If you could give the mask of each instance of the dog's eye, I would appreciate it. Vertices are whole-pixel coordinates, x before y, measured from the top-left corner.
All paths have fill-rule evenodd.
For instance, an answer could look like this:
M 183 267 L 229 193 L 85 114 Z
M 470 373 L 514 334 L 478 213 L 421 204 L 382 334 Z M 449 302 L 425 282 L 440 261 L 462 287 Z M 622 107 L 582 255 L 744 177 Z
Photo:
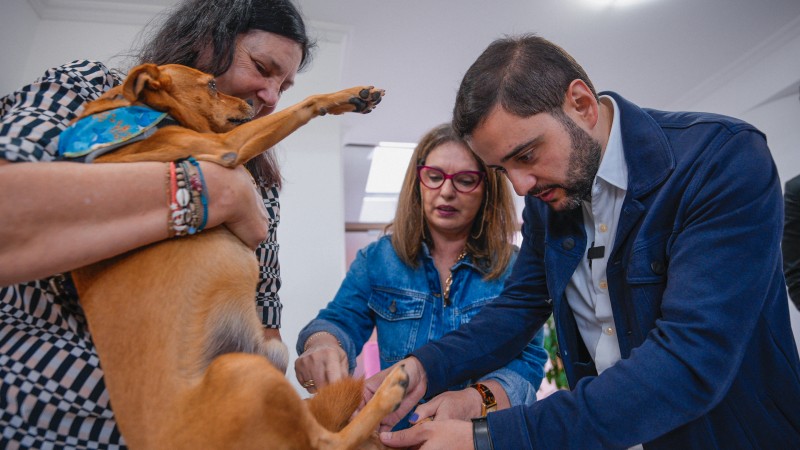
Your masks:
M 210 90 L 212 93 L 216 94 L 217 90 L 217 88 L 216 81 L 212 79 L 212 80 L 208 82 L 208 86 Z

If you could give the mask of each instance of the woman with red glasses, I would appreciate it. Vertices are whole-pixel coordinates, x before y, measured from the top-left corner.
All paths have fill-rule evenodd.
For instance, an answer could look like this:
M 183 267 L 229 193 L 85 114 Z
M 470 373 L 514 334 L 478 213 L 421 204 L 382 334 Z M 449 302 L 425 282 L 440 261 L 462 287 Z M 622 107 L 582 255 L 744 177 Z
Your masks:
M 475 316 L 484 305 L 498 296 L 516 258 L 517 250 L 512 243 L 516 220 L 510 189 L 504 177 L 487 168 L 454 133 L 448 123 L 427 132 L 413 153 L 400 193 L 395 219 L 387 228 L 387 235 L 359 251 L 334 299 L 300 333 L 297 343 L 298 358 L 295 365 L 298 381 L 311 392 L 353 372 L 357 355 L 376 327 L 382 370 L 403 358 L 414 349 L 455 329 Z M 495 409 L 534 402 L 543 374 L 543 367 L 547 357 L 540 332 L 516 360 L 478 380 L 467 380 L 444 394 L 451 406 L 447 417 L 465 419 L 481 416 Z M 407 427 L 406 420 L 395 428 Z

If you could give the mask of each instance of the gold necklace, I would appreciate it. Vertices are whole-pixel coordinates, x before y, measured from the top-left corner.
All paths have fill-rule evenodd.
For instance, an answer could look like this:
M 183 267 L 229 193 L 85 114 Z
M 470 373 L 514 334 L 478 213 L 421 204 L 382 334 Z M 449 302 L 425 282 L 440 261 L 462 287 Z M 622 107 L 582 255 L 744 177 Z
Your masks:
M 452 268 L 445 282 L 443 294 L 444 305 L 447 306 L 449 305 L 449 297 L 452 281 L 453 274 Z M 465 257 L 467 252 L 465 247 L 459 255 L 454 265 L 460 261 Z

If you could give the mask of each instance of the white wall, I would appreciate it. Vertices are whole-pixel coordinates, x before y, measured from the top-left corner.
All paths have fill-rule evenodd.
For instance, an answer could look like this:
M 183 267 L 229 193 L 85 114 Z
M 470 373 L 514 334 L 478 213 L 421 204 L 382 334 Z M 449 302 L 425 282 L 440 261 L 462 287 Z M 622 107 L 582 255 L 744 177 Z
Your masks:
M 36 14 L 26 2 L 17 0 L 3 2 L 0 6 L 0 55 L 3 70 L 0 70 L 0 97 L 22 84 L 25 79 L 23 75 L 24 68 L 30 52 L 30 43 L 35 38 L 37 26 L 39 20 Z

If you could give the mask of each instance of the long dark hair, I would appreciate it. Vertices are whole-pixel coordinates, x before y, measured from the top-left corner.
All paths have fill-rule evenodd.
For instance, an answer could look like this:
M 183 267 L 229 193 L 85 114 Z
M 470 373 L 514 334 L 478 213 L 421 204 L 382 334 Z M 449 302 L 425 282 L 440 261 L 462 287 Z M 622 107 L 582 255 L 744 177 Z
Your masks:
M 173 64 L 183 64 L 217 76 L 226 72 L 232 64 L 238 36 L 250 30 L 262 30 L 286 37 L 300 44 L 302 55 L 299 70 L 305 69 L 311 61 L 311 52 L 316 45 L 307 34 L 303 18 L 291 0 L 184 0 L 170 10 L 154 24 L 157 28 L 138 53 L 138 63 Z M 247 167 L 262 186 L 281 185 L 281 178 L 274 152 L 268 151 L 247 163 Z
M 486 117 L 497 103 L 507 111 L 521 117 L 528 117 L 541 112 L 551 112 L 562 107 L 567 90 L 572 81 L 579 79 L 585 82 L 597 98 L 594 87 L 584 69 L 562 48 L 543 38 L 533 34 L 525 34 L 517 36 L 501 38 L 491 43 L 470 67 L 464 76 L 457 94 L 453 115 L 453 126 L 461 137 L 468 137 Z

